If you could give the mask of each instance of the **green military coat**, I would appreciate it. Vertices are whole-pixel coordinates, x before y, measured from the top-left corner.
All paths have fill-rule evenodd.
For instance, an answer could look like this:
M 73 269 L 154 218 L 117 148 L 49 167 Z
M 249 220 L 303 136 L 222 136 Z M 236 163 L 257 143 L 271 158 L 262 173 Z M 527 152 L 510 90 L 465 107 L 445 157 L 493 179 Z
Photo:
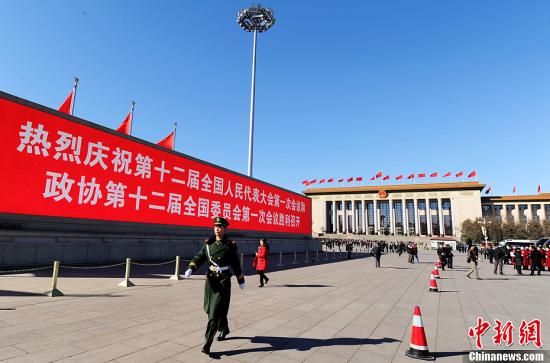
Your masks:
M 207 272 L 204 293 L 204 309 L 210 319 L 216 319 L 226 316 L 229 310 L 231 290 L 231 273 L 229 269 L 219 272 L 208 269 Z M 218 242 L 214 236 L 205 241 L 204 245 L 190 263 L 189 266 L 193 271 L 206 262 L 210 266 L 213 264 L 208 259 L 207 248 L 208 245 L 210 257 L 214 263 L 221 267 L 226 266 L 230 266 L 237 278 L 239 284 L 244 282 L 244 278 L 240 262 L 238 257 L 236 244 L 225 236 Z

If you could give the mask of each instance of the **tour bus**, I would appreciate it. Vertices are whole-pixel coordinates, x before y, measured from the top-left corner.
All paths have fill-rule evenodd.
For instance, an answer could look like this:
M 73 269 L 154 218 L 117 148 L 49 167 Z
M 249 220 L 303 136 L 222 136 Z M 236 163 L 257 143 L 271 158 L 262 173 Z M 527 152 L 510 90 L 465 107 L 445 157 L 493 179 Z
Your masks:
M 550 248 L 550 237 L 543 237 L 537 241 L 536 245 L 537 247 Z
M 538 241 L 534 240 L 530 240 L 508 239 L 500 242 L 499 245 L 502 246 L 506 247 L 511 246 L 512 248 L 519 247 L 523 247 L 527 248 L 533 245 Z

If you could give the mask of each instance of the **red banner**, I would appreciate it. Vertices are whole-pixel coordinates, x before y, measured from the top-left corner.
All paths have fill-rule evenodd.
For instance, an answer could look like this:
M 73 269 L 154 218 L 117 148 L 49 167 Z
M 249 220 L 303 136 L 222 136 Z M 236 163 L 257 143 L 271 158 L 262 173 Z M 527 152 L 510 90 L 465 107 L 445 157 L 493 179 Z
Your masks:
M 190 226 L 211 227 L 213 216 L 222 216 L 229 220 L 231 229 L 266 231 L 311 235 L 311 200 L 306 197 L 177 153 L 163 150 L 151 144 L 138 142 L 90 123 L 73 121 L 52 110 L 51 113 L 43 111 L 40 106 L 24 105 L 12 101 L 4 94 L 0 94 L 0 134 L 2 138 L 0 145 L 0 167 L 4 175 L 0 180 L 0 213 L 22 214 Z

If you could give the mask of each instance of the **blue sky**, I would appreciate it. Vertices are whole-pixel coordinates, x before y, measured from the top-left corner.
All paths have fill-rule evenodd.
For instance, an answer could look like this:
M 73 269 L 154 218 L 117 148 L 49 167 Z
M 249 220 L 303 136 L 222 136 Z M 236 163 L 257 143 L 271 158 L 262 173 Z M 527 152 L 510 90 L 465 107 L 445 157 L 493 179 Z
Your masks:
M 324 2 L 324 1 L 275 1 L 263 3 L 273 8 L 278 23 L 266 33 L 259 35 L 257 66 L 254 177 L 296 191 L 303 191 L 302 179 L 362 177 L 367 179 L 380 170 L 389 175 L 477 170 L 481 182 L 492 186 L 493 195 L 511 194 L 513 185 L 517 185 L 517 194 L 534 194 L 540 182 L 543 191 L 550 191 L 549 146 L 550 122 L 550 2 L 542 0 L 521 1 L 429 0 Z M 56 109 L 68 94 L 75 74 L 80 80 L 74 115 L 116 129 L 129 109 L 131 99 L 136 101 L 133 135 L 155 143 L 170 133 L 173 121 L 178 121 L 177 151 L 247 174 L 252 35 L 241 30 L 235 20 L 237 11 L 252 4 L 247 1 L 188 0 L 184 1 L 0 1 L 0 32 L 4 39 L 0 52 L 0 90 Z

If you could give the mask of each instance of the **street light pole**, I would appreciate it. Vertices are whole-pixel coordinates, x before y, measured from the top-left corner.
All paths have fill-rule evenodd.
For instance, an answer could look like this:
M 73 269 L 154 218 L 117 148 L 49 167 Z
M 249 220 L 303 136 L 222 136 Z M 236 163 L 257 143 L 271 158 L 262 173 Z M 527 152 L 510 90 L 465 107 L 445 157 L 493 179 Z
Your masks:
M 252 68 L 251 95 L 250 116 L 249 139 L 248 167 L 248 176 L 252 177 L 253 167 L 253 153 L 254 131 L 254 117 L 255 95 L 255 86 L 256 64 L 256 53 L 257 35 L 257 31 L 258 30 L 254 29 L 253 36 L 253 45 Z
M 275 22 L 272 10 L 269 8 L 262 8 L 259 4 L 256 6 L 252 6 L 249 8 L 241 10 L 238 14 L 237 21 L 242 28 L 248 32 L 253 32 L 253 48 L 252 71 L 251 96 L 250 117 L 249 144 L 248 167 L 248 176 L 252 178 L 253 166 L 254 117 L 255 97 L 256 60 L 257 33 L 267 31 Z

